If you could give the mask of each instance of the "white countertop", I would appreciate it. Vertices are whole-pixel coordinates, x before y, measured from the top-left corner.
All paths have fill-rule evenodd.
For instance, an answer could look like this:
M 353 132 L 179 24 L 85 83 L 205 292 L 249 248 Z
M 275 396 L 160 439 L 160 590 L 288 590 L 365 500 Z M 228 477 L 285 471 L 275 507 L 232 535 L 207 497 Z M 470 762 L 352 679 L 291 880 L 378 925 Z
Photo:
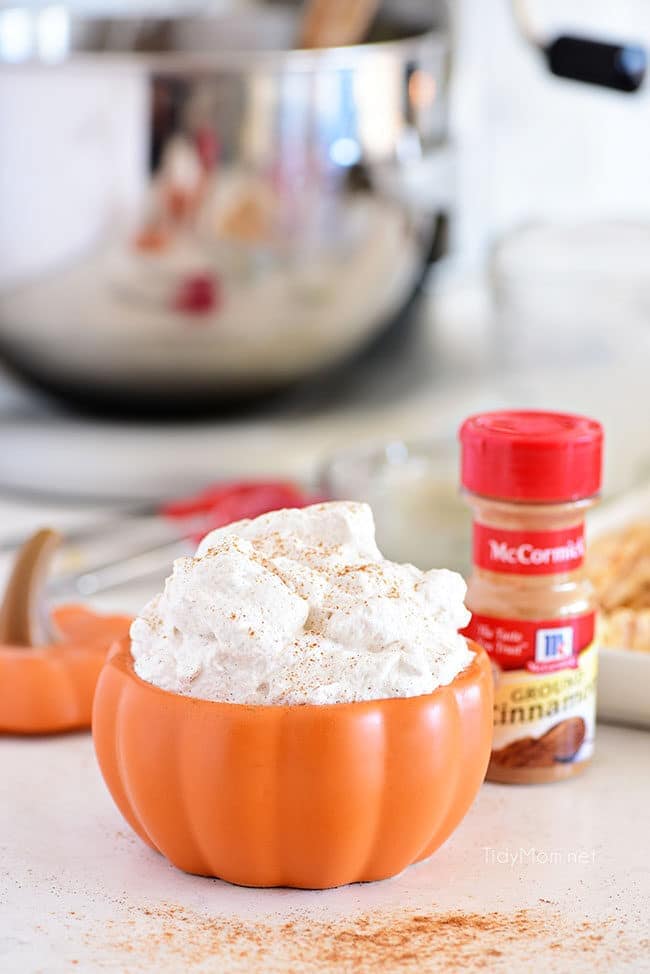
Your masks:
M 224 971 L 453 971 L 634 972 L 650 971 L 650 864 L 648 830 L 650 795 L 650 736 L 642 731 L 600 726 L 594 765 L 581 777 L 553 785 L 521 787 L 486 784 L 461 827 L 432 858 L 389 881 L 322 892 L 249 890 L 182 874 L 140 842 L 121 819 L 101 780 L 87 733 L 49 739 L 0 739 L 1 924 L 0 929 L 0 969 L 8 974 L 111 971 L 119 972 Z

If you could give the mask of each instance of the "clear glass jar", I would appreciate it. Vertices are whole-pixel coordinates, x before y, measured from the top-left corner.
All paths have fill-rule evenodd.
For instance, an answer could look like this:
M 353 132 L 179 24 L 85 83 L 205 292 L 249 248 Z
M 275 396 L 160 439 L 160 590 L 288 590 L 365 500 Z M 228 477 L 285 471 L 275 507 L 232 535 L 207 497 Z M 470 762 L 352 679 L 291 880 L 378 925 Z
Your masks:
M 545 575 L 513 575 L 505 586 L 502 573 L 488 570 L 475 565 L 468 586 L 468 599 L 476 612 L 497 611 L 502 614 L 528 620 L 571 616 L 592 610 L 595 606 L 593 588 L 581 569 Z M 499 502 L 465 492 L 465 497 L 472 509 L 475 521 L 485 525 L 508 531 L 548 532 L 575 528 L 580 535 L 584 535 L 584 522 L 587 511 L 596 503 L 593 498 L 572 503 L 548 505 Z
M 377 542 L 383 554 L 392 561 L 412 563 L 422 570 L 443 567 L 458 571 L 467 577 L 470 567 L 467 539 L 469 526 L 469 513 L 458 493 L 458 446 L 453 437 L 433 437 L 426 439 L 409 441 L 399 440 L 364 443 L 338 453 L 328 461 L 322 473 L 321 484 L 324 494 L 333 499 L 364 501 L 371 505 L 375 517 Z
M 595 607 L 592 588 L 583 571 L 585 551 L 584 520 L 600 486 L 602 430 L 594 421 L 559 414 L 510 412 L 473 417 L 463 426 L 463 481 L 466 499 L 473 511 L 473 571 L 468 585 L 467 604 L 473 618 L 465 633 L 484 647 L 492 659 L 495 681 L 494 744 L 487 776 L 491 780 L 515 783 L 547 782 L 571 777 L 588 766 L 594 746 L 597 661 L 595 641 Z

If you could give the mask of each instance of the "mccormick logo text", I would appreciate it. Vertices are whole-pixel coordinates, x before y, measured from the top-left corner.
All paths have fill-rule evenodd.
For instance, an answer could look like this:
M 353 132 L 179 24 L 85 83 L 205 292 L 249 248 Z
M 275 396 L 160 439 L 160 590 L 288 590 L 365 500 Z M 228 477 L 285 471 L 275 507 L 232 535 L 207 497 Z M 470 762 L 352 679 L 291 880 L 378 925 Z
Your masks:
M 552 547 L 537 547 L 527 541 L 516 546 L 509 545 L 505 540 L 504 542 L 491 537 L 488 541 L 490 561 L 500 564 L 527 566 L 562 566 L 568 563 L 578 563 L 583 560 L 585 552 L 584 540 L 580 538 L 570 539 L 560 545 Z
M 584 534 L 582 525 L 551 531 L 507 530 L 475 522 L 474 529 L 474 560 L 477 565 L 491 571 L 506 573 L 535 574 L 549 574 L 573 571 L 582 564 L 585 554 Z
M 564 627 L 541 628 L 537 630 L 535 638 L 535 662 L 542 664 L 564 660 L 571 659 L 573 655 L 573 640 L 574 632 L 571 626 Z

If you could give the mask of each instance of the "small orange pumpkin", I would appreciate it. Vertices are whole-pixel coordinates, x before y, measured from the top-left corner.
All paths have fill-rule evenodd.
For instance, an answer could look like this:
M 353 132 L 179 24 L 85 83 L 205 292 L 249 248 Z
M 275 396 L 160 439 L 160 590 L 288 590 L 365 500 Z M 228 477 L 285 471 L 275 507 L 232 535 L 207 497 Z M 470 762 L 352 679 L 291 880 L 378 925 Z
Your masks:
M 77 605 L 58 607 L 50 616 L 44 612 L 40 600 L 42 586 L 51 555 L 59 540 L 53 531 L 41 531 L 29 540 L 19 552 L 0 610 L 0 733 L 29 734 L 46 734 L 90 727 L 95 686 L 110 646 L 128 633 L 130 620 L 122 616 L 103 616 Z
M 134 670 L 128 639 L 113 650 L 99 678 L 93 712 L 93 736 L 100 768 L 116 804 L 135 832 L 182 870 L 247 886 L 324 889 L 354 882 L 383 879 L 432 854 L 456 828 L 473 801 L 486 772 L 492 740 L 492 678 L 487 654 L 474 643 L 475 659 L 451 684 L 424 696 L 335 705 L 249 706 L 209 702 L 165 691 L 139 679 Z

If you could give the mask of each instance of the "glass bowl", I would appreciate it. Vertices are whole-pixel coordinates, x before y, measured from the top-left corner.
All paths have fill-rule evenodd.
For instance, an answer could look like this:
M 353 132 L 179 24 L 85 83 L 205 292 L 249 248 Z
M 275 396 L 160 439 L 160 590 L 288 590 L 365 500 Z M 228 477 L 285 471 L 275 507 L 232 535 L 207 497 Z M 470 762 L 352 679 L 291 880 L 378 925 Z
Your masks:
M 363 501 L 371 504 L 375 516 L 378 545 L 386 557 L 394 561 L 411 563 L 423 570 L 434 568 L 449 568 L 467 575 L 470 565 L 470 516 L 459 492 L 459 448 L 454 437 L 443 437 L 412 441 L 396 439 L 381 443 L 375 442 L 363 444 L 336 454 L 325 465 L 321 481 L 324 492 L 333 499 Z

